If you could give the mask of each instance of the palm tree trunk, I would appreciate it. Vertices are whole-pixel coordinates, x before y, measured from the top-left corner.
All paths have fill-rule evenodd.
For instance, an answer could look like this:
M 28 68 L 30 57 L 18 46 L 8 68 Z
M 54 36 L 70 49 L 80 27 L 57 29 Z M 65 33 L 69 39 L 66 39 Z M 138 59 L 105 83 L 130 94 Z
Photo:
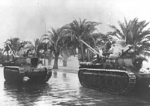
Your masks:
M 82 61 L 84 61 L 84 57 L 83 48 L 83 43 L 81 41 L 81 53 Z
M 58 56 L 60 55 L 55 55 L 54 62 L 54 64 L 53 69 L 58 69 Z
M 48 60 L 48 65 L 51 65 L 51 61 L 52 61 L 50 57 Z
M 66 67 L 67 67 L 67 59 L 63 59 L 63 66 Z

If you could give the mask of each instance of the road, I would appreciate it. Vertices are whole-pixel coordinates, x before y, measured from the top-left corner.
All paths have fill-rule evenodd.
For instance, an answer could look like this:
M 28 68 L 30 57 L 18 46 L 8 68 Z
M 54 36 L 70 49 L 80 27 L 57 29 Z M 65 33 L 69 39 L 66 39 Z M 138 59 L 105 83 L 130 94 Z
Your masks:
M 3 75 L 3 68 L 0 68 L 0 81 L 1 79 L 0 86 L 0 106 L 150 106 L 150 97 L 149 95 L 145 97 L 137 96 L 126 96 L 116 95 L 105 92 L 90 89 L 82 87 L 79 82 L 78 78 L 77 73 L 70 73 L 63 70 L 54 70 L 51 79 L 45 84 L 27 84 L 19 85 L 9 84 L 5 83 L 5 81 Z

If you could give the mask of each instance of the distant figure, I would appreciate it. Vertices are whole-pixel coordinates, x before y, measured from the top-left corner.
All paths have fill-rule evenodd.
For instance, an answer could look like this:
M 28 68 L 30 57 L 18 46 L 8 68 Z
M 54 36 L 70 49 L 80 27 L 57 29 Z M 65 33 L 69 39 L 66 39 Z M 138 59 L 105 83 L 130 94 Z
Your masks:
M 31 58 L 26 58 L 26 63 L 30 65 L 31 65 Z
M 115 43 L 111 45 L 111 47 L 108 52 L 110 53 L 109 59 L 110 58 L 117 58 L 123 55 L 123 53 L 126 54 L 124 53 L 129 52 L 129 49 L 130 51 L 132 46 L 130 45 L 128 45 L 124 42 L 126 41 L 121 40 L 119 41 L 118 41 Z
M 143 61 L 142 65 L 142 69 L 141 67 L 140 72 L 146 73 L 150 73 L 150 65 L 149 61 Z
M 104 53 L 104 54 L 108 52 L 111 47 L 112 43 L 111 41 L 107 41 L 103 49 L 102 49 Z
M 96 48 L 99 53 L 99 57 L 103 57 L 103 51 L 101 47 L 98 47 Z
M 43 67 L 42 60 L 39 60 L 37 67 L 38 68 L 42 68 Z

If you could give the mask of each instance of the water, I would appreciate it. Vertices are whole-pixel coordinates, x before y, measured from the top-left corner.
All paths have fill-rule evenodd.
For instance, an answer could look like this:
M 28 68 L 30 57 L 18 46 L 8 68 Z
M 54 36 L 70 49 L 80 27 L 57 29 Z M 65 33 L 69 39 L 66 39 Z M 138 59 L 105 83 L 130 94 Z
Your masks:
M 139 96 L 124 96 L 116 95 L 105 92 L 103 92 L 86 88 L 82 87 L 79 82 L 77 74 L 73 73 L 66 73 L 61 71 L 53 72 L 53 74 L 51 78 L 47 83 L 43 84 L 27 84 L 19 85 L 9 84 L 5 83 L 5 81 L 3 77 L 3 68 L 0 68 L 0 81 L 1 79 L 0 86 L 0 106 L 150 106 L 150 96 L 148 95 L 143 97 Z

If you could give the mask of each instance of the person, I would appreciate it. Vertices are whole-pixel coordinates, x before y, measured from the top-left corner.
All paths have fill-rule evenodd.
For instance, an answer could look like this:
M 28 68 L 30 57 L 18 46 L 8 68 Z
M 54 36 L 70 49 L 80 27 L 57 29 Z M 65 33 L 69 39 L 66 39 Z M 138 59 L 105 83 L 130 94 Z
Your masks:
M 39 60 L 37 67 L 38 68 L 42 68 L 43 65 L 41 60 Z
M 110 53 L 109 58 L 117 58 L 121 56 L 124 50 L 125 51 L 129 49 L 129 46 L 128 48 L 124 40 L 118 40 L 116 43 L 112 44 L 110 49 L 107 51 Z

